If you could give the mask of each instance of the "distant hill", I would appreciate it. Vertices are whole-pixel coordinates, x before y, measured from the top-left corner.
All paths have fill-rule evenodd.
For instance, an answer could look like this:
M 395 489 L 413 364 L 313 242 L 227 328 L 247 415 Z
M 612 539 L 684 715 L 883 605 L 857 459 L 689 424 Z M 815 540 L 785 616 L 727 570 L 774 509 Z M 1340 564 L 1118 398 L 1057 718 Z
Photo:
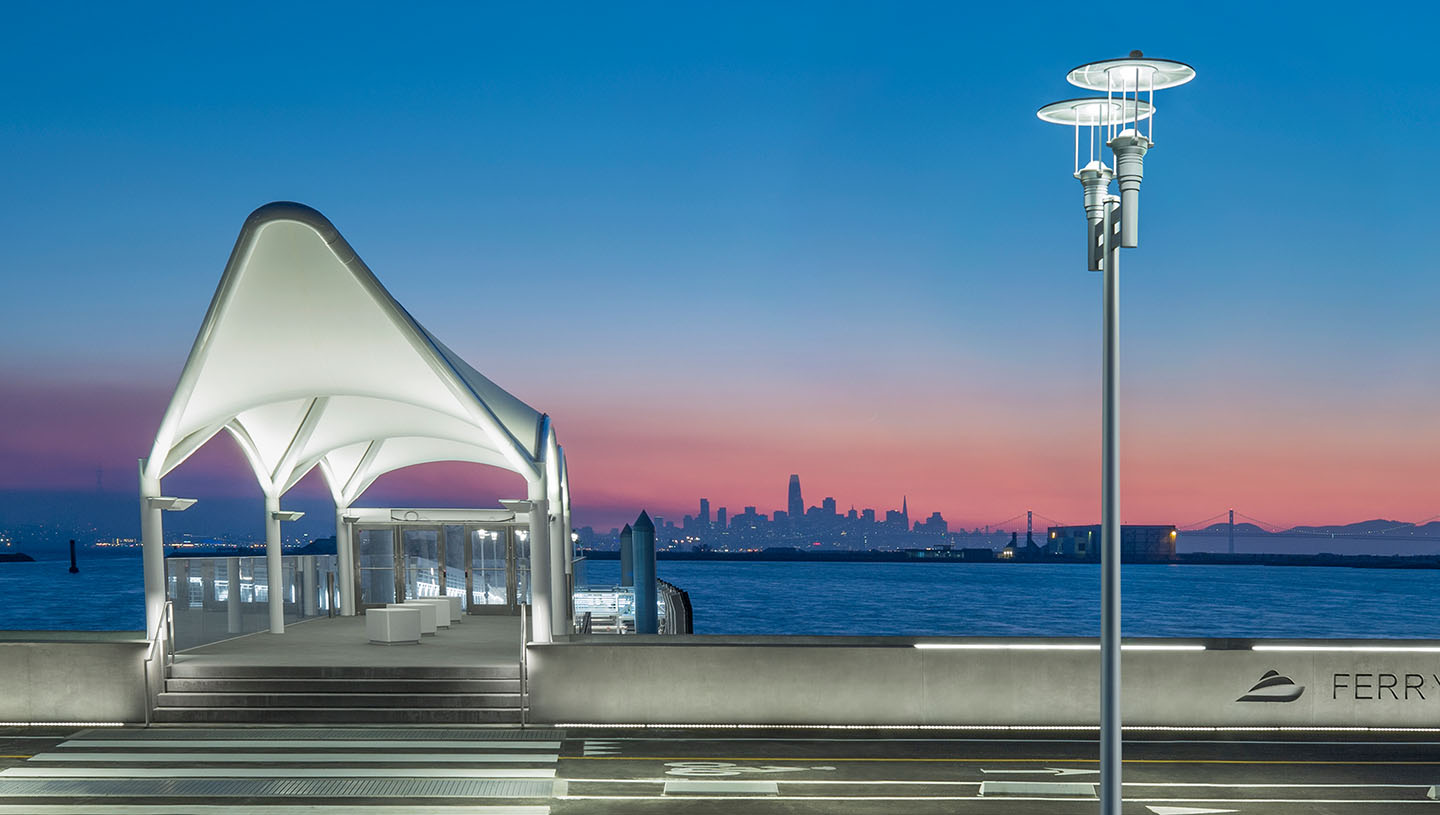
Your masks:
M 1295 527 L 1288 531 L 1294 532 L 1353 535 L 1358 534 L 1412 534 L 1415 528 L 1413 524 L 1401 521 L 1382 519 L 1375 519 L 1350 524 L 1314 526 L 1303 525 Z

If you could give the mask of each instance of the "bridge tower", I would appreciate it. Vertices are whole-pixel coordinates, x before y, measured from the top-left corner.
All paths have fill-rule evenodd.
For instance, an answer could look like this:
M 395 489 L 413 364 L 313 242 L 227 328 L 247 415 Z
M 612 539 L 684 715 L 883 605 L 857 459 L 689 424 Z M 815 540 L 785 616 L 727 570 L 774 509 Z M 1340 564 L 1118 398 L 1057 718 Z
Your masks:
M 1235 512 L 1232 507 L 1229 511 L 1228 538 L 1228 551 L 1231 556 L 1235 555 L 1234 525 Z

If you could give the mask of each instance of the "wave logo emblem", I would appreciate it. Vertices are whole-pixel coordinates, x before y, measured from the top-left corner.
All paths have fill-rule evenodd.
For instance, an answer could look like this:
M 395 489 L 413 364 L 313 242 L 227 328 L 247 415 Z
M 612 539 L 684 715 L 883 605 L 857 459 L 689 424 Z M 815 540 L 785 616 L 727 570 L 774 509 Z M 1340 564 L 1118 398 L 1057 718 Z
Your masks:
M 1241 702 L 1292 702 L 1299 698 L 1305 690 L 1304 686 L 1296 684 L 1290 677 L 1280 674 L 1274 670 L 1268 670 L 1254 686 L 1236 701 Z

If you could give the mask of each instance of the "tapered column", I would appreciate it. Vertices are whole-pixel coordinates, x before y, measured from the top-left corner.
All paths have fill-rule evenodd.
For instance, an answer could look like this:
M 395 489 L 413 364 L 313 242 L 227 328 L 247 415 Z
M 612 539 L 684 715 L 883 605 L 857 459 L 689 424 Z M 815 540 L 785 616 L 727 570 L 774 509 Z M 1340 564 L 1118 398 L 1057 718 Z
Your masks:
M 530 483 L 530 510 L 528 514 L 529 526 L 530 582 L 531 593 L 530 606 L 533 619 L 533 635 L 536 642 L 553 642 L 553 627 L 551 611 L 551 588 L 550 573 L 551 567 L 548 538 L 548 521 L 546 513 L 545 486 L 542 479 Z
M 567 550 L 569 546 L 569 534 L 563 527 L 561 503 L 558 499 L 547 503 L 551 572 L 550 576 L 552 613 L 552 632 L 557 635 L 569 634 L 573 627 L 569 620 L 569 583 Z
M 620 587 L 634 587 L 634 548 L 632 527 L 627 523 L 621 531 L 619 543 L 620 549 Z
M 160 482 L 158 478 L 148 478 L 144 472 L 144 461 L 141 460 L 140 487 L 142 556 L 144 583 L 147 637 L 155 636 L 162 617 L 166 596 L 164 563 L 162 510 L 150 499 L 160 498 Z
M 304 616 L 313 617 L 317 615 L 318 608 L 317 599 L 317 586 L 316 560 L 315 556 L 302 556 L 299 560 L 303 574 L 302 582 L 303 602 L 302 608 Z
M 355 614 L 355 595 L 354 576 L 355 564 L 353 549 L 352 525 L 343 518 L 350 507 L 338 505 L 336 510 L 337 572 L 337 583 L 340 594 L 340 615 L 351 616 Z
M 635 622 L 637 634 L 658 634 L 657 590 L 656 579 L 655 528 L 647 513 L 643 510 L 633 526 L 635 603 Z
M 267 495 L 265 499 L 267 590 L 270 625 L 269 629 L 271 634 L 283 634 L 285 629 L 284 612 L 281 537 L 279 497 Z
M 242 629 L 239 558 L 232 557 L 226 559 L 227 589 L 227 633 L 240 633 Z

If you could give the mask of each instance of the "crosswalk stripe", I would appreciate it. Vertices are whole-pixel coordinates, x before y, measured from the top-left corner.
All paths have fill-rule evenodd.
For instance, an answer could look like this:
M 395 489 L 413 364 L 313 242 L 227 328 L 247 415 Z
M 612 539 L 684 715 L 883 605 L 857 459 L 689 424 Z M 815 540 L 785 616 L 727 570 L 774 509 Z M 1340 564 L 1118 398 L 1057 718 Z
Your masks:
M 303 768 L 281 767 L 270 768 L 224 767 L 199 768 L 113 767 L 41 767 L 19 766 L 0 771 L 0 778 L 218 778 L 385 777 L 464 778 L 555 778 L 555 768 L 421 768 L 409 767 L 387 768 Z
M 179 762 L 189 764 L 204 762 L 223 763 L 249 763 L 318 762 L 341 763 L 552 763 L 558 760 L 558 754 L 524 753 L 382 753 L 296 752 L 247 753 L 212 752 L 154 753 L 140 751 L 120 752 L 86 752 L 76 751 L 43 753 L 33 756 L 30 760 L 36 762 Z
M 240 748 L 255 747 L 271 749 L 297 747 L 356 748 L 382 748 L 481 749 L 521 750 L 530 749 L 558 751 L 562 743 L 557 741 L 492 741 L 444 740 L 438 741 L 367 739 L 326 740 L 319 739 L 275 741 L 268 739 L 222 739 L 218 740 L 166 739 L 145 739 L 127 740 L 105 739 L 77 739 L 60 743 L 56 749 L 85 748 L 113 748 L 119 746 L 130 748 L 175 747 L 227 747 Z
M 254 807 L 240 807 L 230 804 L 219 805 L 167 804 L 121 805 L 111 804 L 50 804 L 0 805 L 0 815 L 341 815 L 351 815 L 357 808 L 353 803 L 334 805 L 258 805 Z M 550 806 L 477 805 L 445 806 L 407 806 L 363 805 L 365 815 L 550 815 Z

